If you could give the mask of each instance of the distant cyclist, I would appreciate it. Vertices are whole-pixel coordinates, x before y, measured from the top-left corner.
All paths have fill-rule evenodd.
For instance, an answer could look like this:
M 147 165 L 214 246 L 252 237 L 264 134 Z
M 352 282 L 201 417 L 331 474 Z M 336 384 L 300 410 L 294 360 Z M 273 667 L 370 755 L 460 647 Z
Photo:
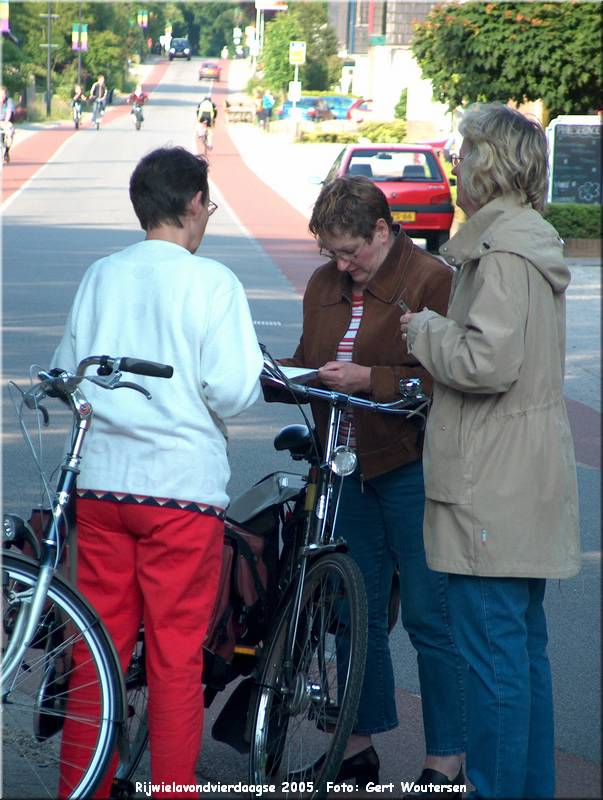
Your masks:
M 79 128 L 80 121 L 85 102 L 87 100 L 86 96 L 83 92 L 82 88 L 79 84 L 75 84 L 74 89 L 74 93 L 71 102 L 73 113 L 74 124 L 76 128 Z
M 145 93 L 142 87 L 142 84 L 138 83 L 133 91 L 129 96 L 127 102 L 132 105 L 131 112 L 134 116 L 137 129 L 139 129 L 144 119 L 142 108 L 145 103 L 148 99 L 148 94 Z
M 97 79 L 92 85 L 89 96 L 89 100 L 93 103 L 92 116 L 92 124 L 98 128 L 100 123 L 100 118 L 104 112 L 108 98 L 108 89 L 106 83 L 104 74 L 99 74 Z
M 198 137 L 205 137 L 206 145 L 209 150 L 212 146 L 212 131 L 217 115 L 217 108 L 210 96 L 205 96 L 197 106 L 196 112 L 196 116 L 198 124 Z
M 0 127 L 3 137 L 3 156 L 6 163 L 10 160 L 9 152 L 12 145 L 14 134 L 14 127 L 13 122 L 15 114 L 15 106 L 13 101 L 10 97 L 6 86 L 2 85 L 0 88 Z

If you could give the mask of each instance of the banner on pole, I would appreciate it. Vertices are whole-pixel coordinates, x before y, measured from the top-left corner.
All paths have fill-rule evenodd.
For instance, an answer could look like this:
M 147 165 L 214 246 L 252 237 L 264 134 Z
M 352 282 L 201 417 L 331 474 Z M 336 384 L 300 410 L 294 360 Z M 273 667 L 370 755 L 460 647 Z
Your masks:
M 0 32 L 5 33 L 10 32 L 9 17 L 9 2 L 0 2 Z

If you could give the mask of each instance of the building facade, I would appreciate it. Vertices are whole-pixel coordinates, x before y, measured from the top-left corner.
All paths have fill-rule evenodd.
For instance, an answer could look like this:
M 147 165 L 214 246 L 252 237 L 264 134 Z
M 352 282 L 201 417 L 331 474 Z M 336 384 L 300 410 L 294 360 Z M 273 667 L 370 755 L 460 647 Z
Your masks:
M 411 46 L 414 24 L 423 21 L 436 3 L 430 2 L 408 2 L 404 0 L 348 0 L 344 2 L 328 2 L 329 19 L 337 34 L 341 55 L 344 60 L 341 89 L 373 100 L 375 119 L 394 119 L 394 109 L 405 89 L 407 96 L 408 139 L 419 141 L 445 138 L 452 129 L 452 116 L 445 105 L 433 101 L 431 82 L 423 79 L 419 67 L 412 54 Z

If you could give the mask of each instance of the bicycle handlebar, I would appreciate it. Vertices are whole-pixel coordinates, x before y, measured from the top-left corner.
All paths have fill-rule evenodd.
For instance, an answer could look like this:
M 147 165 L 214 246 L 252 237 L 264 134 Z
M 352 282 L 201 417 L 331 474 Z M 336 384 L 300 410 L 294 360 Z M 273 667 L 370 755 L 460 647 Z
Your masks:
M 81 382 L 87 380 L 105 389 L 129 388 L 140 392 L 151 400 L 151 395 L 145 388 L 135 383 L 120 381 L 122 371 L 123 372 L 167 379 L 173 377 L 173 366 L 131 357 L 114 357 L 104 355 L 86 357 L 79 364 L 75 374 L 59 369 L 38 372 L 38 377 L 41 381 L 22 394 L 22 400 L 28 408 L 41 410 L 46 424 L 48 414 L 40 403 L 46 397 L 59 398 L 67 402 L 75 395 Z M 97 376 L 85 375 L 85 370 L 91 366 L 98 366 Z M 80 401 L 85 400 L 80 393 Z
M 169 379 L 173 376 L 173 366 L 131 357 L 112 357 L 104 355 L 102 356 L 90 356 L 82 360 L 78 366 L 77 375 L 79 376 L 83 375 L 86 368 L 97 364 L 100 368 L 98 373 L 102 375 L 114 372 L 127 372 L 152 377 L 156 377 Z
M 415 415 L 422 416 L 430 402 L 429 396 L 424 393 L 419 379 L 400 380 L 401 399 L 388 403 L 382 403 L 333 390 L 313 387 L 296 383 L 288 379 L 264 349 L 264 365 L 261 376 L 261 381 L 285 388 L 299 397 L 306 399 L 312 398 L 326 401 L 336 406 L 352 406 L 384 413 L 404 414 L 408 417 Z

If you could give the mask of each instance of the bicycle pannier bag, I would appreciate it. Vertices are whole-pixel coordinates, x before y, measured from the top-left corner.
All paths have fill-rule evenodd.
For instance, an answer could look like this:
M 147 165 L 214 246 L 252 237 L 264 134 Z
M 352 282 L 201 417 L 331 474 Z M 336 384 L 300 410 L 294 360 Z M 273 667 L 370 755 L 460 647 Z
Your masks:
M 267 600 L 268 571 L 263 558 L 265 538 L 234 526 L 225 527 L 223 559 L 218 594 L 204 646 L 215 657 L 212 661 L 232 662 L 236 643 L 254 645 L 260 641 L 267 610 Z M 207 677 L 204 672 L 204 684 Z

